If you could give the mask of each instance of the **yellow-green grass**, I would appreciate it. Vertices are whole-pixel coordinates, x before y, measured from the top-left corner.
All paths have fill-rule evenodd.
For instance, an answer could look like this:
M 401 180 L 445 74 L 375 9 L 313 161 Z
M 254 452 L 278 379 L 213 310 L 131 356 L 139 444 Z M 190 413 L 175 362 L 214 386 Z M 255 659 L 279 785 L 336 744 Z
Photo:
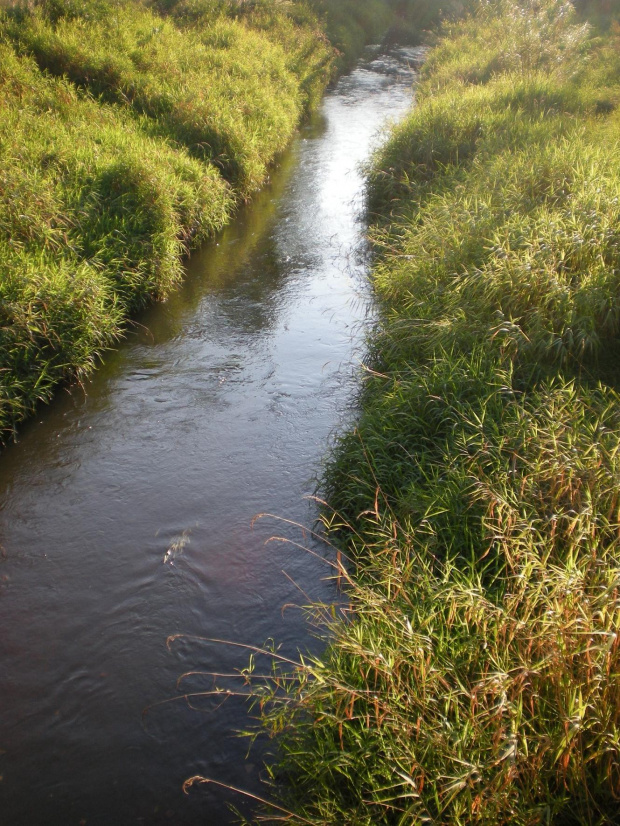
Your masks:
M 317 106 L 325 87 L 326 79 L 335 67 L 333 44 L 327 39 L 324 29 L 313 8 L 316 4 L 312 2 L 308 5 L 295 2 L 273 2 L 266 0 L 240 3 L 235 0 L 153 0 L 152 5 L 164 15 L 169 15 L 182 30 L 208 27 L 217 19 L 233 20 L 264 36 L 284 49 L 287 70 L 293 74 L 299 87 L 301 100 L 304 111 Z M 373 0 L 362 0 L 362 6 Z
M 62 4 L 62 14 L 56 10 L 61 4 L 43 4 L 6 18 L 5 33 L 22 53 L 33 55 L 39 66 L 55 75 L 64 76 L 95 95 L 151 118 L 154 129 L 188 148 L 195 156 L 212 161 L 244 196 L 264 182 L 270 162 L 287 146 L 305 105 L 298 77 L 294 74 L 295 50 L 289 55 L 283 45 L 270 36 L 223 15 L 185 27 L 178 26 L 173 18 L 163 17 L 138 2 L 107 4 L 99 2 L 76 4 Z M 328 45 L 316 38 L 311 41 L 313 52 L 305 56 L 306 67 L 329 62 Z M 304 36 L 298 48 L 308 47 L 308 38 Z
M 303 660 L 291 680 L 290 665 L 276 662 L 269 682 L 254 685 L 267 730 L 280 738 L 280 761 L 273 770 L 274 791 L 293 824 L 614 824 L 620 800 L 620 405 L 617 369 L 620 296 L 620 179 L 617 26 L 588 28 L 569 6 L 553 0 L 476 3 L 466 21 L 452 24 L 428 60 L 414 112 L 392 132 L 369 168 L 369 198 L 377 258 L 373 278 L 381 315 L 371 337 L 357 428 L 342 437 L 324 473 L 324 522 L 339 552 L 349 607 L 339 620 L 319 612 L 330 644 L 323 658 Z
M 81 95 L 68 82 L 43 76 L 31 59 L 16 56 L 9 46 L 0 45 L 0 314 L 0 430 L 11 429 L 37 401 L 47 399 L 58 380 L 88 371 L 97 355 L 121 333 L 123 316 L 150 299 L 165 296 L 181 276 L 181 256 L 191 245 L 224 225 L 233 201 L 228 187 L 215 169 L 193 159 L 185 152 L 147 134 L 138 121 Z

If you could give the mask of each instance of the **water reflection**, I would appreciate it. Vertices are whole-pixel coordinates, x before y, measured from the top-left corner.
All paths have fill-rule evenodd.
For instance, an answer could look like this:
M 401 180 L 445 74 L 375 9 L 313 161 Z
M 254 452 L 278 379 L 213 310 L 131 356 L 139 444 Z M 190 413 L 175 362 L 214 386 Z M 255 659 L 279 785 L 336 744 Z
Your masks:
M 0 471 L 0 653 L 4 667 L 0 680 L 0 807 L 8 824 L 34 826 L 184 823 L 228 823 L 227 794 L 217 787 L 183 796 L 182 781 L 197 772 L 256 791 L 261 748 L 246 761 L 247 744 L 233 736 L 246 723 L 244 706 L 232 699 L 215 712 L 165 700 L 178 694 L 177 677 L 194 669 L 229 672 L 246 664 L 247 653 L 238 648 L 200 642 L 191 637 L 210 637 L 257 645 L 273 636 L 287 653 L 315 644 L 300 613 L 281 608 L 305 600 L 296 584 L 312 599 L 334 600 L 336 591 L 324 564 L 290 544 L 266 542 L 275 531 L 299 539 L 275 520 L 251 521 L 261 511 L 310 525 L 315 513 L 306 497 L 331 434 L 347 412 L 361 342 L 359 326 L 365 311 L 361 177 L 356 164 L 367 157 L 378 129 L 387 116 L 397 117 L 409 105 L 413 52 L 400 52 L 363 63 L 326 98 L 321 114 L 306 125 L 268 187 L 235 223 L 189 262 L 187 281 L 166 304 L 148 310 L 87 386 L 61 393 L 55 403 L 23 429 L 19 443 L 4 451 Z M 165 642 L 170 634 L 190 634 L 168 651 Z M 210 685 L 192 677 L 184 687 Z

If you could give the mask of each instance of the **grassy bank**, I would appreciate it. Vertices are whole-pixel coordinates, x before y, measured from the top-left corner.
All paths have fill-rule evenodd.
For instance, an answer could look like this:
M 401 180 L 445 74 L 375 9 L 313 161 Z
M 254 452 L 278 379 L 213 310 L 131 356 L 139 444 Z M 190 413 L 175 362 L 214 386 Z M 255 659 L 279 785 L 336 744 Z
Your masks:
M 477 2 L 467 18 L 448 27 L 427 60 L 414 111 L 390 136 L 369 169 L 369 205 L 374 218 L 373 239 L 378 255 L 373 277 L 382 317 L 372 335 L 357 429 L 343 436 L 325 473 L 325 522 L 343 558 L 349 605 L 342 618 L 321 618 L 331 643 L 322 660 L 303 662 L 292 682 L 286 668 L 268 687 L 257 688 L 267 729 L 281 739 L 281 761 L 273 775 L 285 784 L 280 801 L 293 823 L 400 824 L 616 824 L 620 793 L 620 414 L 617 361 L 620 320 L 620 112 L 620 25 L 613 21 L 614 4 L 583 8 L 550 0 Z
M 356 38 L 343 46 L 349 57 L 387 21 L 388 4 L 365 0 L 344 11 L 335 24 L 330 3 L 277 3 L 261 0 L 241 3 L 234 0 L 39 0 L 0 4 L 0 442 L 41 401 L 48 400 L 59 381 L 84 377 L 101 352 L 121 336 L 128 316 L 149 300 L 165 298 L 182 276 L 181 256 L 228 222 L 236 205 L 264 183 L 271 165 L 287 145 L 302 116 L 318 102 L 337 65 L 338 55 L 324 33 L 324 25 L 355 29 Z

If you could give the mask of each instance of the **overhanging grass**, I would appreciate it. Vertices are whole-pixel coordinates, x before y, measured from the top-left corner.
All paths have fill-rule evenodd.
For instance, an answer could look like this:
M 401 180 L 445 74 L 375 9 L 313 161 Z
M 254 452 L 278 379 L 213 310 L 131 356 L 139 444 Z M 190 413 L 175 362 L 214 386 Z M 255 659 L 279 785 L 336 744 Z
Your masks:
M 227 220 L 232 202 L 230 191 L 215 169 L 193 159 L 185 152 L 147 135 L 140 123 L 119 111 L 79 95 L 70 83 L 43 76 L 31 60 L 18 57 L 7 45 L 0 45 L 0 152 L 2 171 L 0 175 L 0 287 L 2 302 L 0 382 L 2 386 L 0 430 L 11 429 L 37 401 L 47 399 L 58 380 L 88 371 L 99 353 L 121 334 L 123 317 L 150 299 L 165 296 L 181 277 L 181 254 L 193 243 L 209 235 Z
M 392 21 L 395 3 L 384 0 L 370 0 L 362 4 L 358 0 L 314 0 L 313 4 L 326 21 L 326 30 L 330 40 L 339 52 L 339 63 L 343 68 L 351 64 L 361 52 L 364 45 L 370 42 L 379 42 Z

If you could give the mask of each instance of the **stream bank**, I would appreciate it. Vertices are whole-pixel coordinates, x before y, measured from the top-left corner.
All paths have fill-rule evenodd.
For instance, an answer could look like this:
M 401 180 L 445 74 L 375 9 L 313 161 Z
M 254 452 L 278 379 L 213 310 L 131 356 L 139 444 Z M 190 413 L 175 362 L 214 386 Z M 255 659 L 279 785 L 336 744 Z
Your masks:
M 620 3 L 502 0 L 468 4 L 472 15 L 448 28 L 423 65 L 414 108 L 376 152 L 369 171 L 377 323 L 371 334 L 356 426 L 340 438 L 322 480 L 331 539 L 348 559 L 345 617 L 324 623 L 331 645 L 316 661 L 306 659 L 286 688 L 256 683 L 255 692 L 265 703 L 264 722 L 281 742 L 282 805 L 293 811 L 289 823 L 369 826 L 417 823 L 599 826 L 618 823 L 620 748 L 620 406 L 618 360 L 620 325 Z

